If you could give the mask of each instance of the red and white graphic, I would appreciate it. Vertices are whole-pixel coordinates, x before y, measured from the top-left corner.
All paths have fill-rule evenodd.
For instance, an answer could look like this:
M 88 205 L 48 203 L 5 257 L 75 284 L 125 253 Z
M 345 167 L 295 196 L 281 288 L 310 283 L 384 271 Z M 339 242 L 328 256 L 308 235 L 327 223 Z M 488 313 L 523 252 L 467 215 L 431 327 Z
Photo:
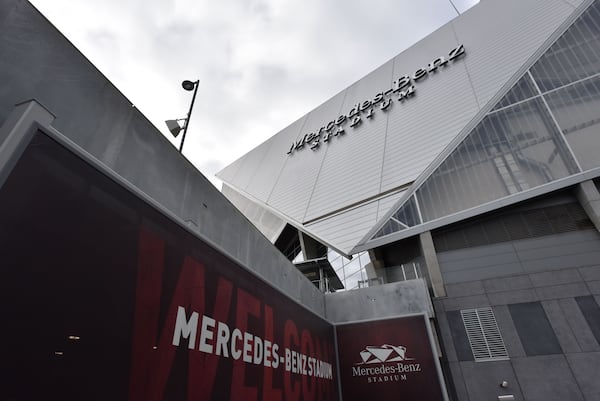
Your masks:
M 348 401 L 362 401 L 366 400 L 389 401 L 443 401 L 448 400 L 428 325 L 428 316 L 421 314 L 387 319 L 362 321 L 340 324 L 335 327 L 338 350 L 339 371 L 343 400 Z
M 367 346 L 360 354 L 362 361 L 356 365 L 365 364 L 370 364 L 386 362 L 393 362 L 414 360 L 405 356 L 407 350 L 405 346 L 395 346 L 387 344 L 380 346 Z

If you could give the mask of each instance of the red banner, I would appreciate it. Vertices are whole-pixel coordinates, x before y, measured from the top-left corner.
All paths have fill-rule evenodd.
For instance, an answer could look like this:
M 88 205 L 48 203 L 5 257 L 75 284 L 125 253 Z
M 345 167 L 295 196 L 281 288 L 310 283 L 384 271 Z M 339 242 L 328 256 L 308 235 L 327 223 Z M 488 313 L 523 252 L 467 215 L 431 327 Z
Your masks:
M 366 400 L 381 401 L 447 401 L 440 374 L 439 365 L 433 349 L 425 315 L 412 316 L 374 321 L 368 321 L 338 325 L 336 329 L 340 373 L 343 401 L 362 401 Z
M 142 228 L 139 244 L 138 268 L 129 401 L 169 400 L 183 387 L 187 392 L 187 400 L 205 400 L 324 401 L 336 398 L 332 341 L 332 326 L 288 299 L 200 241 L 195 244 L 195 256 L 183 255 L 181 266 L 171 263 L 166 256 L 168 250 L 165 240 L 149 229 Z M 165 291 L 165 281 L 171 281 L 172 291 Z M 168 385 L 173 381 L 181 382 L 177 388 Z
M 188 231 L 45 135 L 38 134 L 0 190 L 0 261 L 1 313 L 5 330 L 0 331 L 0 399 L 27 401 L 44 400 L 215 401 L 329 401 L 338 399 L 333 326 L 264 281 L 220 251 Z

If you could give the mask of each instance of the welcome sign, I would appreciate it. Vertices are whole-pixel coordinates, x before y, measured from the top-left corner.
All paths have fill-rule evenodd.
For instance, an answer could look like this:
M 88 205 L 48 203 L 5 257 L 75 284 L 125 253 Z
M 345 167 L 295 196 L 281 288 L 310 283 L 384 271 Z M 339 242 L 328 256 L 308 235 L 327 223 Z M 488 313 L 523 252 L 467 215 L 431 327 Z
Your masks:
M 239 400 L 324 401 L 337 399 L 332 326 L 242 269 L 225 257 L 198 241 L 194 255 L 180 255 L 181 265 L 173 264 L 166 256 L 169 252 L 166 241 L 150 229 L 143 227 L 140 233 L 137 290 L 135 316 L 129 401 L 171 400 L 173 396 L 167 382 L 174 380 L 181 381 L 187 392 L 187 400 Z M 173 291 L 164 291 L 163 283 L 166 279 L 174 283 Z M 160 315 L 165 316 L 160 325 Z
M 0 331 L 0 343 L 10 345 L 1 349 L 0 399 L 63 401 L 67 399 L 149 401 L 338 401 L 340 380 L 344 401 L 394 399 L 401 393 L 405 401 L 443 400 L 424 316 L 335 325 L 308 310 L 202 239 L 195 236 L 137 196 L 41 132 L 36 135 L 0 190 L 0 237 L 4 246 L 0 247 L 0 289 L 4 299 L 0 306 L 6 328 L 27 328 Z
M 333 326 L 260 278 L 205 241 L 199 238 L 41 132 L 32 141 L 0 190 L 0 235 L 3 245 L 0 249 L 0 284 L 3 300 L 0 306 L 7 330 L 0 331 L 0 342 L 11 346 L 0 349 L 0 399 L 26 401 L 44 400 L 213 401 L 325 401 L 339 400 Z M 33 309 L 38 317 L 30 319 Z

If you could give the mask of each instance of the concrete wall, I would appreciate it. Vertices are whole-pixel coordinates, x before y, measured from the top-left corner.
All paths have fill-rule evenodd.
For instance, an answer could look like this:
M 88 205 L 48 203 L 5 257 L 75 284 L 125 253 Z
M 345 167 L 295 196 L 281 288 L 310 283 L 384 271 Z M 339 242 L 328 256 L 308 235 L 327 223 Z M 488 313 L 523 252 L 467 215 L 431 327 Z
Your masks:
M 0 82 L 4 83 L 0 88 L 0 126 L 5 122 L 16 104 L 34 98 L 57 116 L 52 125 L 62 134 L 179 218 L 192 230 L 225 250 L 228 254 L 291 297 L 319 314 L 324 315 L 324 301 L 321 293 L 305 279 L 279 251 L 211 185 L 113 85 L 38 12 L 26 0 L 3 0 L 0 5 Z
M 426 284 L 421 278 L 349 291 L 325 295 L 325 316 L 333 323 L 340 323 L 361 320 L 378 319 L 416 313 L 427 312 L 429 316 L 433 318 L 433 310 Z
M 600 235 L 595 230 L 586 230 L 442 253 L 438 255 L 445 275 L 451 279 L 446 285 L 447 297 L 434 300 L 439 332 L 444 347 L 447 372 L 451 374 L 456 399 L 463 401 L 495 400 L 498 395 L 513 394 L 516 400 L 534 401 L 599 400 L 600 389 L 597 370 L 600 363 Z M 492 308 L 509 355 L 509 361 L 474 362 L 460 316 L 459 310 L 486 306 Z M 528 324 L 527 319 L 534 321 L 533 316 L 521 315 L 519 311 L 528 311 L 532 307 L 540 307 L 538 317 L 543 324 Z M 504 389 L 498 385 L 506 379 L 508 387 Z

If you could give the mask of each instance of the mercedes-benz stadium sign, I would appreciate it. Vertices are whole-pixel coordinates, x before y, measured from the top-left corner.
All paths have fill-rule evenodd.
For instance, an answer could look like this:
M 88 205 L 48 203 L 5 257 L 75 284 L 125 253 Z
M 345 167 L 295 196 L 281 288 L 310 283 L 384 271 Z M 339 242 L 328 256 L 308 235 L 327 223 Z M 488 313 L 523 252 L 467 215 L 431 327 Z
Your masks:
M 447 401 L 447 396 L 439 363 L 433 345 L 427 317 L 423 314 L 396 318 L 340 324 L 336 326 L 336 333 L 338 348 L 339 372 L 343 401 L 377 400 L 382 401 L 402 400 L 435 401 Z
M 439 57 L 429 63 L 427 67 L 418 69 L 411 75 L 403 75 L 394 81 L 392 87 L 385 91 L 377 93 L 371 98 L 355 104 L 347 114 L 343 114 L 325 124 L 316 131 L 305 134 L 291 144 L 287 152 L 288 156 L 305 148 L 315 150 L 319 149 L 322 143 L 329 143 L 333 137 L 338 137 L 345 134 L 347 128 L 356 128 L 366 119 L 371 119 L 377 111 L 387 112 L 392 106 L 394 102 L 401 103 L 415 96 L 416 90 L 415 83 L 424 79 L 429 75 L 442 69 L 465 54 L 465 46 L 461 44 L 449 52 L 447 56 Z

